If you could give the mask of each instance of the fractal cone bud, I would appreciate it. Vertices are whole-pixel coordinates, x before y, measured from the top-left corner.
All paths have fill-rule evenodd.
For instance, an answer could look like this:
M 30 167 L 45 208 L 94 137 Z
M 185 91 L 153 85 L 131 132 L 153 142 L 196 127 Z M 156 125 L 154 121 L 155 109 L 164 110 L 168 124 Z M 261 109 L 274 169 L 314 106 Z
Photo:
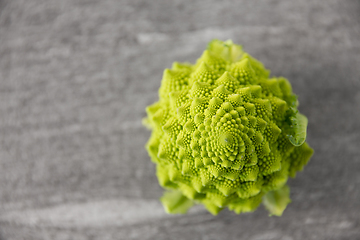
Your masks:
M 254 211 L 262 202 L 271 214 L 280 216 L 290 201 L 287 183 L 288 177 L 295 177 L 297 171 L 302 170 L 314 152 L 306 142 L 307 118 L 298 112 L 297 107 L 298 103 L 297 98 L 293 93 L 289 81 L 284 78 L 269 77 L 270 71 L 264 68 L 263 64 L 243 51 L 241 47 L 230 40 L 226 41 L 212 40 L 208 47 L 194 65 L 174 62 L 171 69 L 165 69 L 159 92 L 159 101 L 147 107 L 147 116 L 143 123 L 153 131 L 146 147 L 151 159 L 157 166 L 157 175 L 160 185 L 166 189 L 161 200 L 167 213 L 184 213 L 194 204 L 202 204 L 214 215 L 226 207 L 238 213 Z

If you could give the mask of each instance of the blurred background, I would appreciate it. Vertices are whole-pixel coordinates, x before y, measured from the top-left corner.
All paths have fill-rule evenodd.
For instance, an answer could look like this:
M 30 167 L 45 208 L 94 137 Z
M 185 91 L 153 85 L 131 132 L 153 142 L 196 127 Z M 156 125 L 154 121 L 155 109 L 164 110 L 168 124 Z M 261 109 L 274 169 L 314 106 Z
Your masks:
M 354 0 L 233 1 L 103 0 L 0 0 L 0 240 L 81 239 L 191 239 L 214 240 L 220 239 L 283 240 L 312 239 L 323 240 L 360 239 L 360 1 Z M 268 213 L 262 208 L 253 213 L 238 215 L 227 210 L 214 217 L 200 206 L 194 208 L 186 215 L 166 215 L 158 199 L 162 193 L 155 175 L 155 168 L 143 147 L 151 133 L 140 124 L 145 114 L 145 107 L 158 99 L 157 91 L 165 68 L 170 68 L 173 61 L 195 62 L 212 38 L 231 39 L 272 70 L 272 76 L 285 76 L 292 84 L 293 90 L 299 97 L 300 109 L 309 119 L 308 142 L 316 151 L 305 170 L 289 181 L 292 202 L 281 217 L 268 217 Z

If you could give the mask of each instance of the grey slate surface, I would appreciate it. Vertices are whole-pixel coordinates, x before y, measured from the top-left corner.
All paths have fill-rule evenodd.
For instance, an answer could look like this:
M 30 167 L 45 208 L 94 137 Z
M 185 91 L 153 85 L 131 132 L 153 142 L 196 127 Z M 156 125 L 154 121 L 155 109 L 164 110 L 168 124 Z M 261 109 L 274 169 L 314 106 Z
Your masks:
M 360 2 L 351 0 L 253 1 L 189 1 L 47 0 L 0 0 L 0 240 L 63 239 L 249 239 L 255 240 L 274 239 L 288 240 L 307 239 L 360 239 Z M 262 209 L 250 214 L 237 215 L 226 210 L 214 217 L 199 206 L 190 211 L 189 215 L 171 216 L 165 214 L 158 200 L 162 193 L 155 176 L 155 169 L 143 147 L 150 134 L 141 124 L 145 107 L 156 100 L 163 69 L 170 67 L 173 61 L 195 61 L 212 38 L 230 39 L 243 45 L 246 51 L 263 62 L 274 76 L 283 76 L 289 79 L 300 100 L 300 110 L 309 117 L 308 142 L 316 151 L 306 170 L 290 181 L 292 202 L 281 218 L 271 217 Z

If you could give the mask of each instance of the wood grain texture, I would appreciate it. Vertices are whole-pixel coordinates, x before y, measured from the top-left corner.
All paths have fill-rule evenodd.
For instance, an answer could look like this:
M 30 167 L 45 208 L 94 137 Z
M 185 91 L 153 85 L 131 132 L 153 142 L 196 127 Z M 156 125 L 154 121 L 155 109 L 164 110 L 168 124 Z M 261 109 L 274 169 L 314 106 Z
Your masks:
M 0 240 L 79 239 L 250 239 L 254 240 L 275 239 L 287 240 L 308 239 L 360 239 L 360 161 L 360 2 L 350 0 L 304 1 L 201 1 L 65 0 L 0 0 Z M 155 175 L 155 168 L 143 147 L 150 134 L 141 124 L 145 107 L 156 100 L 163 70 L 170 67 L 173 61 L 195 61 L 212 38 L 229 39 L 243 45 L 246 51 L 263 62 L 274 76 L 285 76 L 292 83 L 294 92 L 299 95 L 300 109 L 309 119 L 308 142 L 316 150 L 313 158 L 296 179 L 290 180 L 292 202 L 281 218 L 271 217 L 262 209 L 250 214 L 237 215 L 226 210 L 214 218 L 201 207 L 196 207 L 188 215 L 170 216 L 165 214 L 158 200 L 162 193 Z

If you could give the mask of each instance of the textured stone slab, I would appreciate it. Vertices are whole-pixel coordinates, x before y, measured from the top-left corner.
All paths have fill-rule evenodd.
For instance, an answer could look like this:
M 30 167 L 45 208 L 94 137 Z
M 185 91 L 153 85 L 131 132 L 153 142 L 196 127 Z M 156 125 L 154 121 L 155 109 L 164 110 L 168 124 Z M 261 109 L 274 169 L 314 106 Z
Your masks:
M 31 0 L 0 0 L 0 239 L 246 239 L 360 239 L 360 193 L 359 186 L 360 126 L 360 2 L 351 0 L 307 1 L 177 1 L 157 0 L 153 1 Z M 165 216 L 157 200 L 162 192 L 156 180 L 155 169 L 144 148 L 150 133 L 140 125 L 145 107 L 156 100 L 163 70 L 174 61 L 195 61 L 211 38 L 229 39 L 243 45 L 246 51 L 262 61 L 277 76 L 283 76 L 289 79 L 300 100 L 300 110 L 309 118 L 308 141 L 315 150 L 315 155 L 305 170 L 290 182 L 292 202 L 281 218 L 268 217 L 264 210 L 240 216 L 225 211 L 215 218 L 201 209 L 184 216 Z
M 159 201 L 155 200 L 129 199 L 122 199 L 120 200 L 107 200 L 91 202 L 77 203 L 70 203 L 46 208 L 12 211 L 8 212 L 1 216 L 1 220 L 4 222 L 32 227 L 42 226 L 43 227 L 49 227 L 72 228 L 75 226 L 78 228 L 95 227 L 120 227 L 143 223 L 149 221 L 159 221 L 159 219 L 165 219 L 177 217 L 174 215 L 169 215 L 165 213 L 163 208 Z M 199 207 L 189 211 L 189 215 L 197 213 L 201 208 Z

